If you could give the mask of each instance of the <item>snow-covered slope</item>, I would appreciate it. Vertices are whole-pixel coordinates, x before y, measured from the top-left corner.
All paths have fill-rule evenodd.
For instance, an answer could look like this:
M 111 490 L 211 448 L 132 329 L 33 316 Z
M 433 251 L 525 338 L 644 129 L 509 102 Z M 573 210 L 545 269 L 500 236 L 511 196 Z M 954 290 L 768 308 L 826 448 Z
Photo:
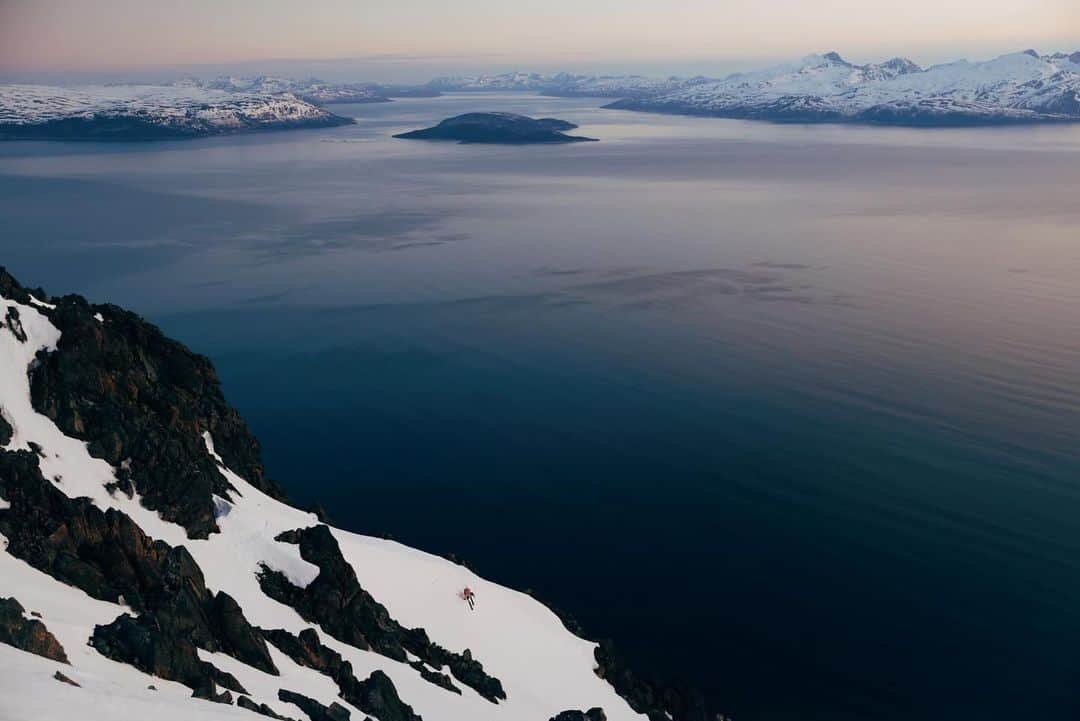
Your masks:
M 142 139 L 162 137 L 191 137 L 251 130 L 330 126 L 351 122 L 288 93 L 232 92 L 185 83 L 168 86 L 139 85 L 87 86 L 76 88 L 33 85 L 0 85 L 0 138 L 61 138 Z
M 644 720 L 597 672 L 596 645 L 569 632 L 555 614 L 527 595 L 497 585 L 448 560 L 389 541 L 325 527 L 315 515 L 288 506 L 227 466 L 214 442 L 227 437 L 230 457 L 244 458 L 244 431 L 214 397 L 216 382 L 204 359 L 190 355 L 134 316 L 112 306 L 89 306 L 75 295 L 48 303 L 24 291 L 0 268 L 0 600 L 11 595 L 63 645 L 68 664 L 0 643 L 0 721 L 251 720 L 252 708 L 294 719 L 353 719 L 455 721 L 546 721 L 562 711 L 601 708 L 610 721 Z M 150 501 L 168 467 L 140 467 L 144 441 L 155 436 L 158 419 L 170 450 L 162 458 L 196 454 L 180 463 L 181 471 L 205 462 L 218 473 L 213 485 L 213 533 L 172 521 L 182 500 Z M 136 388 L 144 368 L 155 383 L 168 383 L 172 373 L 184 380 L 164 394 L 168 418 L 140 417 L 141 404 L 156 403 Z M 196 672 L 218 679 L 205 690 L 182 674 L 184 650 L 197 646 Z M 109 403 L 115 425 L 102 435 L 86 426 Z M 282 650 L 314 629 L 318 640 L 302 652 Z M 83 381 L 108 400 L 80 406 Z M 271 594 L 270 576 L 293 594 L 289 603 Z M 397 657 L 382 634 L 404 639 L 406 651 Z M 474 611 L 459 596 L 466 585 L 477 593 Z M 486 696 L 491 678 L 501 685 L 502 698 Z M 185 480 L 193 495 L 205 489 L 194 475 Z M 445 669 L 413 652 L 451 660 Z M 70 436 L 58 423 L 68 424 L 91 442 Z M 341 579 L 325 577 L 338 557 Z M 208 415 L 193 423 L 188 407 Z M 327 601 L 337 610 L 321 616 Z M 671 717 L 651 709 L 654 719 Z M 323 538 L 317 549 L 307 540 Z
M 980 62 L 960 61 L 924 69 L 901 57 L 880 64 L 854 65 L 834 53 L 808 56 L 800 60 L 648 98 L 622 100 L 608 107 L 626 109 L 800 122 L 869 122 L 923 125 L 985 124 L 1019 122 L 1080 121 L 1080 53 L 1041 56 L 1030 50 Z
M 222 76 L 210 81 L 186 81 L 205 88 L 236 93 L 280 94 L 289 93 L 307 102 L 318 104 L 386 102 L 390 99 L 379 85 L 372 83 L 331 83 L 314 78 L 296 79 L 262 75 L 251 77 Z

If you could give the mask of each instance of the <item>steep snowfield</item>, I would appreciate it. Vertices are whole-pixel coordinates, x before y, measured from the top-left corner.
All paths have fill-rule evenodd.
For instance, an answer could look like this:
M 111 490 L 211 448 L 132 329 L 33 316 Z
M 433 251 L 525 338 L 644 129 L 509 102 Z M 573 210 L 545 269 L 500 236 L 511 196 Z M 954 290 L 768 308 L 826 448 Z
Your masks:
M 454 651 L 468 649 L 504 686 L 508 699 L 494 705 L 465 685 L 460 696 L 423 680 L 413 668 L 375 653 L 359 650 L 320 632 L 323 642 L 351 662 L 359 679 L 380 668 L 391 678 L 402 699 L 427 721 L 545 721 L 562 710 L 602 707 L 611 721 L 642 720 L 594 671 L 594 645 L 569 633 L 553 613 L 527 595 L 494 584 L 447 560 L 392 542 L 333 529 L 333 533 L 363 586 L 404 625 L 424 627 L 433 640 Z M 84 443 L 63 434 L 51 420 L 32 409 L 27 371 L 39 349 L 54 350 L 61 334 L 37 307 L 0 298 L 0 319 L 15 307 L 27 340 L 21 343 L 10 329 L 0 329 L 0 407 L 14 431 L 7 450 L 40 447 L 42 473 L 69 497 L 86 496 L 102 509 L 115 508 L 129 514 L 149 536 L 187 548 L 204 572 L 207 588 L 234 596 L 253 625 L 297 632 L 312 626 L 291 609 L 264 596 L 254 575 L 261 563 L 281 571 L 297 586 L 308 586 L 320 570 L 300 558 L 297 546 L 273 540 L 280 532 L 317 524 L 316 517 L 270 498 L 223 465 L 209 434 L 203 435 L 207 451 L 236 490 L 231 501 L 217 497 L 217 520 L 221 531 L 204 540 L 190 540 L 182 527 L 165 521 L 122 493 L 111 495 L 103 485 L 115 479 L 116 468 L 90 455 Z M 14 595 L 28 611 L 35 611 L 68 652 L 71 666 L 0 645 L 0 721 L 146 721 L 256 719 L 251 711 L 192 698 L 190 689 L 105 658 L 86 643 L 96 625 L 108 623 L 127 610 L 123 605 L 97 600 L 48 576 L 7 553 L 7 540 L 0 536 L 0 595 Z M 366 716 L 340 699 L 336 685 L 327 677 L 299 665 L 271 646 L 269 650 L 282 676 L 272 676 L 225 655 L 200 652 L 203 659 L 236 676 L 254 701 L 295 719 L 307 718 L 299 708 L 278 700 L 277 691 L 286 687 L 328 705 L 335 701 L 350 710 L 356 721 Z M 477 608 L 471 612 L 458 594 L 466 585 L 476 590 Z M 53 679 L 57 669 L 82 686 L 77 688 Z
M 1080 54 L 1040 56 L 1032 51 L 1005 55 L 985 62 L 960 61 L 924 69 L 900 57 L 881 64 L 853 65 L 834 53 L 807 56 L 799 61 L 749 73 L 744 73 L 654 97 L 616 102 L 612 107 L 632 109 L 785 120 L 839 120 L 879 122 L 964 122 L 1080 120 Z
M 26 128 L 73 119 L 89 121 L 108 119 L 133 119 L 162 129 L 193 134 L 209 134 L 248 129 L 327 124 L 338 124 L 339 119 L 327 111 L 288 93 L 231 92 L 185 83 L 169 86 L 139 85 L 86 86 L 75 88 L 34 85 L 0 85 L 0 127 Z

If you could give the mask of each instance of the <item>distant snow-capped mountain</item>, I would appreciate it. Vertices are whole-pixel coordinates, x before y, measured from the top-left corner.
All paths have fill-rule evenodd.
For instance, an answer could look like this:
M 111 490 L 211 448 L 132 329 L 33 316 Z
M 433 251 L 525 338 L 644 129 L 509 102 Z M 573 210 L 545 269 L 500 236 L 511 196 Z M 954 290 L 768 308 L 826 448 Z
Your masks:
M 194 83 L 181 83 L 168 86 L 134 85 L 90 86 L 73 88 L 33 85 L 0 85 L 0 139 L 112 139 L 133 140 L 204 136 L 252 130 L 334 126 L 353 122 L 288 93 L 236 92 L 204 87 Z
M 426 86 L 439 91 L 468 92 L 498 91 L 509 92 L 530 91 L 552 96 L 571 97 L 606 97 L 629 98 L 650 97 L 655 95 L 674 92 L 710 80 L 701 77 L 691 78 L 650 78 L 638 75 L 588 75 L 565 73 L 548 74 L 514 72 L 501 74 L 447 77 L 437 78 Z
M 222 76 L 209 81 L 195 81 L 200 87 L 231 92 L 270 94 L 290 93 L 303 100 L 316 104 L 388 102 L 390 98 L 381 86 L 373 83 L 331 83 L 314 78 L 296 79 L 262 75 L 251 77 Z
M 651 97 L 623 99 L 608 106 L 612 108 L 794 122 L 863 122 L 912 125 L 957 125 L 1080 120 L 1080 53 L 1044 55 L 1027 50 L 982 62 L 959 61 L 923 69 L 908 59 L 896 58 L 880 64 L 857 65 L 847 62 L 835 52 L 805 58 L 758 71 L 738 74 Z

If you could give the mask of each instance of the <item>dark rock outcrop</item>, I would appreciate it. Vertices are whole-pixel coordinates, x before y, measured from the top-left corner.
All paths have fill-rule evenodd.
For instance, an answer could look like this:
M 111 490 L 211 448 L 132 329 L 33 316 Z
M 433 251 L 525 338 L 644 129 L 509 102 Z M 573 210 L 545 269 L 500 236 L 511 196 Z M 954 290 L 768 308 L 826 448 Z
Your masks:
M 282 688 L 278 693 L 279 700 L 297 705 L 312 721 L 349 721 L 351 716 L 348 710 L 336 702 L 326 706 L 311 698 Z
M 313 669 L 333 679 L 338 686 L 342 698 L 365 713 L 371 714 L 381 721 L 420 721 L 420 717 L 413 712 L 411 707 L 401 700 L 391 680 L 381 671 L 376 670 L 364 681 L 358 680 L 353 672 L 351 663 L 343 659 L 339 653 L 321 643 L 317 633 L 311 629 L 306 629 L 296 636 L 284 630 L 262 630 L 263 635 L 280 650 L 299 664 Z
M 59 671 L 56 671 L 53 676 L 54 679 L 63 683 L 70 685 L 74 687 L 81 687 L 81 685 L 65 675 Z
M 28 652 L 67 664 L 68 660 L 64 648 L 40 620 L 25 618 L 25 610 L 15 598 L 0 598 L 0 642 Z
M 407 629 L 394 620 L 384 606 L 378 603 L 360 584 L 352 567 L 344 558 L 336 541 L 328 528 L 322 525 L 287 532 L 277 536 L 279 541 L 298 544 L 303 559 L 319 567 L 320 572 L 316 579 L 305 588 L 296 587 L 282 574 L 264 566 L 259 577 L 261 588 L 268 596 L 295 609 L 305 620 L 318 624 L 331 636 L 363 650 L 371 650 L 405 663 L 407 650 L 436 671 L 447 666 L 455 679 L 472 688 L 489 701 L 496 702 L 507 697 L 500 681 L 484 672 L 482 664 L 471 657 L 468 650 L 458 653 L 451 652 L 430 640 L 423 628 Z
M 215 683 L 237 691 L 244 691 L 237 680 L 199 659 L 194 646 L 186 641 L 177 642 L 170 638 L 148 616 L 132 617 L 125 613 L 108 625 L 96 627 L 89 643 L 101 654 L 119 662 L 129 664 L 147 673 L 164 678 L 178 681 L 192 688 L 196 695 L 207 696 L 207 689 L 213 692 Z
M 268 673 L 277 673 L 262 637 L 247 622 L 235 601 L 226 594 L 208 591 L 201 571 L 186 549 L 149 538 L 129 516 L 113 509 L 102 511 L 86 498 L 70 499 L 41 476 L 38 456 L 30 451 L 0 451 L 0 495 L 10 503 L 10 508 L 0 510 L 0 531 L 8 540 L 8 552 L 60 581 L 76 587 L 101 600 L 126 603 L 139 614 L 137 619 L 124 614 L 113 622 L 96 628 L 91 644 L 104 655 L 162 677 L 181 682 L 198 691 L 213 682 L 239 692 L 239 684 L 198 658 L 196 648 L 225 653 Z
M 198 698 L 226 705 L 233 704 L 231 692 L 227 690 L 218 692 L 216 685 L 213 683 L 207 682 L 195 688 L 193 694 L 193 698 Z M 232 677 L 226 674 L 227 677 L 235 681 Z
M 548 721 L 606 721 L 606 716 L 604 712 L 601 708 L 595 707 L 584 712 L 577 710 L 569 710 L 561 712 Z
M 460 695 L 461 691 L 446 674 L 435 671 L 428 667 L 423 661 L 417 660 L 409 661 L 408 665 L 418 672 L 423 679 L 446 690 Z
M 13 300 L 19 303 L 26 304 L 30 302 L 30 293 L 9 273 L 5 267 L 0 266 L 0 296 Z
M 442 120 L 437 126 L 394 135 L 395 138 L 409 139 L 452 140 L 464 143 L 515 144 L 545 144 L 596 141 L 594 138 L 567 135 L 564 131 L 576 128 L 575 124 L 555 118 L 534 119 L 526 116 L 502 112 L 473 112 Z
M 98 652 L 110 659 L 133 666 L 147 673 L 163 678 L 177 681 L 193 689 L 193 696 L 217 700 L 216 685 L 241 693 L 247 692 L 234 677 L 199 659 L 195 645 L 186 639 L 177 637 L 171 628 L 162 628 L 154 617 L 145 614 L 135 618 L 124 613 L 110 624 L 96 627 L 89 642 Z
M 236 411 L 225 403 L 216 372 L 207 358 L 193 353 L 138 316 L 115 306 L 91 306 L 79 295 L 54 299 L 56 309 L 44 311 L 62 334 L 56 352 L 40 354 L 31 385 L 34 408 L 55 421 L 64 432 L 87 442 L 91 454 L 129 470 L 130 480 L 145 506 L 184 526 L 191 538 L 203 538 L 217 530 L 212 495 L 228 497 L 231 488 L 206 450 L 202 434 L 209 430 L 215 442 L 215 448 L 227 465 L 261 490 L 281 499 L 282 493 L 275 483 L 266 478 L 259 456 L 259 444 Z M 101 314 L 106 321 L 97 321 L 94 314 Z
M 236 702 L 236 705 L 247 710 L 252 711 L 261 715 L 281 721 L 294 721 L 293 719 L 278 714 L 266 704 L 258 704 L 253 701 L 247 696 L 239 696 Z
M 10 424 L 4 417 L 1 408 L 0 411 L 0 446 L 4 446 L 11 442 L 13 434 L 13 428 Z
M 17 308 L 13 307 L 9 307 L 2 322 L 0 328 L 5 328 L 12 333 L 19 342 L 24 343 L 27 341 L 27 336 L 21 322 L 21 319 Z
M 617 652 L 610 640 L 601 640 L 594 653 L 597 664 L 596 674 L 609 682 L 619 695 L 626 700 L 634 711 L 645 714 L 651 721 L 714 721 L 725 717 L 708 710 L 704 697 L 700 692 L 688 688 L 646 680 L 637 675 Z

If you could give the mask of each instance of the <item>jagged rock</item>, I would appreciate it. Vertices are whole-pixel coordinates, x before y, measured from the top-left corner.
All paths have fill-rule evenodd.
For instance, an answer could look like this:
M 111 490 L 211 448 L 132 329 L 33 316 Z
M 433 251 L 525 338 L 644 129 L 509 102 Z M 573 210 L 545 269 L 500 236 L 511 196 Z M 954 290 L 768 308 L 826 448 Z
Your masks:
M 5 267 L 0 266 L 0 296 L 10 299 L 22 304 L 28 304 L 30 301 L 30 295 L 28 291 L 20 285 L 18 281 L 9 273 Z
M 317 633 L 311 629 L 306 629 L 296 636 L 282 629 L 265 630 L 261 632 L 272 644 L 299 664 L 314 669 L 333 679 L 338 686 L 342 698 L 363 712 L 372 714 L 382 721 L 420 721 L 420 717 L 413 712 L 411 707 L 401 700 L 391 680 L 382 671 L 376 670 L 365 681 L 359 681 L 355 676 L 350 662 L 343 659 L 339 653 L 321 643 Z
M 195 645 L 186 639 L 167 633 L 147 614 L 136 618 L 124 613 L 110 624 L 96 626 L 89 643 L 100 653 L 110 659 L 131 665 L 147 673 L 163 678 L 177 681 L 192 688 L 196 697 L 215 700 L 215 684 L 240 693 L 247 693 L 234 677 L 199 659 Z
M 118 467 L 123 462 L 130 467 L 130 479 L 146 507 L 158 511 L 164 518 L 183 525 L 191 538 L 203 538 L 217 530 L 214 514 L 213 494 L 227 497 L 231 488 L 206 450 L 201 433 L 210 431 L 215 441 L 215 449 L 227 465 L 257 487 L 275 497 L 284 496 L 276 484 L 266 478 L 259 457 L 259 444 L 236 412 L 225 403 L 217 375 L 208 359 L 165 337 L 160 330 L 138 316 L 114 306 L 91 306 L 79 295 L 55 299 L 56 309 L 47 311 L 50 321 L 62 332 L 57 352 L 39 354 L 39 363 L 30 380 L 34 408 L 55 421 L 64 432 L 87 442 L 90 453 Z M 101 324 L 93 316 L 104 311 L 110 322 Z
M 460 695 L 461 691 L 458 687 L 454 685 L 450 677 L 445 674 L 432 670 L 420 660 L 409 661 L 408 665 L 418 672 L 423 679 L 446 690 Z
M 18 310 L 14 306 L 7 309 L 6 315 L 0 328 L 5 327 L 11 332 L 19 342 L 24 343 L 27 341 L 27 336 L 23 328 Z
M 336 702 L 326 706 L 304 695 L 283 689 L 280 689 L 278 696 L 279 700 L 292 703 L 300 708 L 313 721 L 349 721 L 351 715 L 348 710 Z
M 577 710 L 569 710 L 561 712 L 548 721 L 606 721 L 606 716 L 604 712 L 601 708 L 595 707 L 584 712 Z
M 366 680 L 347 685 L 343 692 L 342 697 L 360 710 L 374 715 L 381 721 L 421 721 L 421 717 L 413 712 L 412 708 L 401 700 L 390 678 L 382 670 L 374 670 Z
M 597 663 L 596 673 L 601 678 L 609 682 L 619 695 L 624 698 L 634 711 L 645 714 L 651 721 L 713 721 L 720 716 L 708 710 L 703 695 L 696 690 L 642 679 L 629 668 L 623 658 L 618 654 L 610 640 L 601 640 L 593 654 Z
M 274 675 L 279 675 L 261 635 L 249 624 L 237 602 L 231 596 L 221 591 L 213 596 L 208 613 L 210 627 L 216 631 L 215 635 L 221 650 L 254 667 Z
M 0 642 L 31 653 L 64 663 L 69 663 L 66 654 L 62 646 L 41 621 L 25 618 L 25 610 L 15 598 L 0 598 Z
M 294 721 L 293 719 L 278 714 L 266 704 L 257 704 L 246 696 L 239 696 L 236 702 L 237 706 L 280 721 Z
M 297 636 L 283 629 L 259 629 L 263 636 L 277 648 L 299 664 L 318 671 L 336 680 L 347 669 L 351 674 L 351 666 L 337 652 L 322 644 L 316 631 L 309 628 L 301 631 Z
M 248 623 L 234 600 L 225 593 L 214 594 L 206 588 L 201 570 L 186 549 L 151 539 L 125 514 L 113 509 L 102 511 L 87 498 L 71 499 L 43 479 L 36 454 L 29 451 L 0 451 L 0 495 L 9 501 L 9 509 L 0 509 L 0 531 L 8 540 L 8 552 L 60 581 L 78 587 L 94 598 L 117 603 L 122 599 L 139 614 L 138 620 L 126 615 L 94 630 L 93 644 L 102 654 L 162 677 L 180 681 L 195 690 L 211 681 L 240 692 L 236 679 L 222 679 L 213 667 L 198 660 L 195 648 L 224 652 L 267 673 L 278 674 L 263 639 Z
M 318 624 L 333 637 L 363 650 L 371 650 L 405 663 L 407 650 L 434 669 L 448 667 L 455 679 L 472 688 L 489 701 L 496 702 L 507 697 L 500 681 L 484 672 L 482 664 L 467 653 L 454 653 L 432 642 L 423 629 L 406 629 L 394 620 L 386 609 L 361 587 L 351 565 L 345 560 L 335 539 L 327 526 L 319 526 L 285 532 L 276 537 L 278 541 L 298 544 L 303 559 L 319 567 L 320 572 L 316 579 L 305 588 L 296 587 L 282 574 L 266 567 L 261 568 L 259 579 L 263 591 L 272 598 L 292 607 L 307 621 Z
M 308 510 L 316 515 L 317 518 L 321 523 L 328 524 L 332 523 L 328 512 L 321 503 L 315 502 L 309 506 Z
M 208 682 L 194 689 L 192 697 L 211 701 L 227 705 L 232 705 L 232 695 L 228 690 L 218 693 L 214 682 Z
M 53 677 L 56 680 L 69 685 L 76 687 L 81 687 L 81 685 L 68 677 L 59 671 L 56 671 Z
M 0 446 L 6 446 L 11 440 L 13 435 L 14 429 L 2 414 L 2 409 L 0 409 Z

